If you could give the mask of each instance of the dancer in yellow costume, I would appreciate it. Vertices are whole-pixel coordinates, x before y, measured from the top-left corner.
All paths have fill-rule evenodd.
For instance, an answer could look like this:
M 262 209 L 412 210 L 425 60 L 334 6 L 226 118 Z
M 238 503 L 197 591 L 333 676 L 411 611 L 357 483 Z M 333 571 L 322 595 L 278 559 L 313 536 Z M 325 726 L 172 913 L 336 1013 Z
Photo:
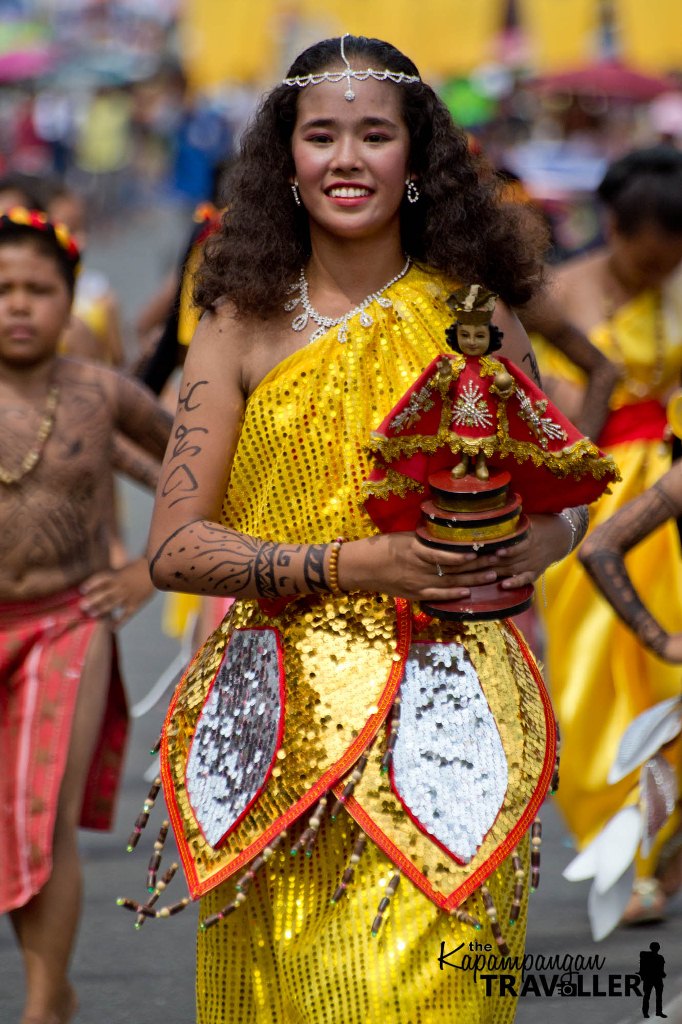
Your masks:
M 490 183 L 479 182 L 463 136 L 410 60 L 386 42 L 347 36 L 318 43 L 299 56 L 286 79 L 268 95 L 247 134 L 228 195 L 229 214 L 220 233 L 208 241 L 196 299 L 206 311 L 187 353 L 176 421 L 160 483 L 150 541 L 151 572 L 158 587 L 238 598 L 231 613 L 196 656 L 169 709 L 161 750 L 164 789 L 192 895 L 203 895 L 198 957 L 198 1020 L 203 1024 L 240 1020 L 252 1024 L 419 1024 L 513 1020 L 515 997 L 492 992 L 461 967 L 470 941 L 489 943 L 495 954 L 523 952 L 526 896 L 536 874 L 527 863 L 531 827 L 536 862 L 539 838 L 534 820 L 554 773 L 554 720 L 543 684 L 522 638 L 510 623 L 444 625 L 418 612 L 418 600 L 466 597 L 470 586 L 502 577 L 510 587 L 525 585 L 580 538 L 582 512 L 532 517 L 531 538 L 507 554 L 484 557 L 432 552 L 409 533 L 379 534 L 363 507 L 362 484 L 369 474 L 368 436 L 433 358 L 446 350 L 445 329 L 453 320 L 446 301 L 456 282 L 473 277 L 514 305 L 527 300 L 538 280 L 542 240 L 514 208 L 501 209 Z M 515 317 L 504 307 L 495 316 L 505 333 L 503 352 L 520 363 L 530 347 Z
M 676 318 L 667 291 L 672 274 L 682 258 L 682 154 L 670 147 L 660 146 L 627 154 L 609 168 L 598 193 L 606 209 L 606 247 L 563 265 L 557 273 L 555 297 L 565 312 L 622 371 L 597 443 L 615 458 L 624 479 L 590 509 L 592 525 L 601 523 L 652 485 L 670 467 L 670 447 L 666 443 L 665 397 L 679 384 L 682 372 L 682 322 Z M 547 572 L 547 674 L 562 735 L 562 784 L 557 800 L 579 847 L 589 843 L 632 796 L 633 775 L 610 787 L 606 778 L 625 728 L 645 709 L 680 692 L 679 670 L 643 647 L 593 587 L 575 556 Z M 669 521 L 627 555 L 627 568 L 635 588 L 657 621 L 669 632 L 676 631 L 682 618 L 682 582 L 679 572 L 679 542 L 674 521 Z M 659 918 L 664 911 L 665 897 L 657 878 L 658 847 L 640 864 L 625 922 Z M 550 377 L 560 380 L 560 388 L 550 392 L 569 415 L 572 387 L 581 385 L 578 376 L 557 353 L 539 351 L 544 382 L 549 391 Z

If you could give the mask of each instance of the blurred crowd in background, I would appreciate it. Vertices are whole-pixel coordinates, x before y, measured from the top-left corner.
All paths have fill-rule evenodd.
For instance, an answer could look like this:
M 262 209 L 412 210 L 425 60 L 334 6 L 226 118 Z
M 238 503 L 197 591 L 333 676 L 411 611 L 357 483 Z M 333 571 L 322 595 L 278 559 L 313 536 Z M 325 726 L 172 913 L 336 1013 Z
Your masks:
M 170 201 L 191 207 L 211 198 L 216 167 L 235 152 L 241 131 L 262 92 L 275 82 L 293 55 L 315 38 L 345 30 L 381 35 L 400 45 L 404 34 L 412 35 L 406 47 L 486 157 L 546 212 L 553 226 L 555 260 L 598 243 L 599 227 L 592 196 L 608 160 L 632 147 L 661 140 L 682 141 L 682 17 L 675 2 L 656 0 L 643 5 L 656 31 L 641 54 L 644 30 L 636 24 L 637 8 L 626 0 L 491 0 L 465 5 L 459 0 L 434 0 L 408 8 L 398 2 L 336 5 L 312 0 L 230 0 L 3 0 L 0 33 L 0 177 L 18 173 L 34 183 L 57 178 L 76 190 L 86 201 L 91 222 L 114 221 L 122 211 Z
M 176 3 L 135 1 L 131 3 L 54 3 L 17 3 L 0 30 L 0 175 L 19 174 L 37 186 L 48 177 L 62 178 L 86 198 L 93 218 L 113 217 L 124 208 L 162 200 L 175 195 L 191 204 L 209 196 L 214 164 L 233 148 L 236 119 L 229 89 L 224 96 L 191 95 L 178 48 Z

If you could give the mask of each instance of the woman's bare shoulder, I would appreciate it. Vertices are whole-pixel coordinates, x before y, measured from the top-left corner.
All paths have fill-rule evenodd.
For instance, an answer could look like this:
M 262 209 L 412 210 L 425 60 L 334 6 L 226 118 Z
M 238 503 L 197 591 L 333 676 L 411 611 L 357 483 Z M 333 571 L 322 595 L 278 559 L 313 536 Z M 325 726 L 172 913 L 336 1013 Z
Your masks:
M 598 277 L 608 255 L 606 249 L 598 249 L 574 257 L 558 265 L 552 274 L 552 278 L 558 290 L 573 286 L 582 286 L 586 284 L 594 284 L 596 275 Z
M 604 268 L 608 254 L 603 248 L 573 258 L 560 265 L 553 273 L 549 289 L 549 294 L 556 305 L 569 319 L 585 330 L 602 318 Z
M 192 344 L 198 339 L 200 344 L 209 339 L 215 342 L 236 348 L 241 347 L 249 333 L 249 324 L 250 318 L 240 315 L 233 303 L 229 300 L 224 299 L 217 301 L 213 307 L 204 311 L 200 318 L 192 340 Z
M 258 384 L 289 352 L 289 346 L 300 342 L 300 338 L 281 317 L 263 317 L 239 312 L 229 300 L 216 302 L 213 308 L 204 312 L 191 340 L 185 363 L 185 377 L 217 382 L 225 394 L 231 394 L 233 399 L 247 400 Z

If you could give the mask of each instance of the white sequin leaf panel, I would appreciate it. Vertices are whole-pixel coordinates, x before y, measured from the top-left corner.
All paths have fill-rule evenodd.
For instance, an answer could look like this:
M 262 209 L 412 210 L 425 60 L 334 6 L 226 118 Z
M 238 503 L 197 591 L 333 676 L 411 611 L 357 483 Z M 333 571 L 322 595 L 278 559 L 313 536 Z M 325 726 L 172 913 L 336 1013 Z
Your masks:
M 197 722 L 186 769 L 187 794 L 198 823 L 208 844 L 216 848 L 247 812 L 267 781 L 271 771 L 281 737 L 283 714 L 283 671 L 277 630 L 265 628 L 236 630 L 229 641 L 221 664 Z
M 463 864 L 470 861 L 494 822 L 503 802 L 508 782 L 507 762 L 498 729 L 472 664 L 460 644 L 419 643 L 411 645 L 401 686 L 400 724 L 392 762 L 392 783 L 396 794 L 417 824 Z

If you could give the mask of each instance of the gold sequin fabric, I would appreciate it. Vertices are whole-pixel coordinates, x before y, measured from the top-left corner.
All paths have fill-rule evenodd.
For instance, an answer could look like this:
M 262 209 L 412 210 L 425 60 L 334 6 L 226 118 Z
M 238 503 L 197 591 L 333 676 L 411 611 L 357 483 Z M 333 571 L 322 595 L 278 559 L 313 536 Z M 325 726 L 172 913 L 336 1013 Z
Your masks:
M 471 860 L 462 864 L 447 856 L 432 835 L 417 827 L 405 809 L 388 775 L 379 771 L 383 748 L 378 743 L 373 750 L 369 763 L 348 805 L 348 810 L 372 838 L 379 840 L 398 866 L 417 881 L 424 892 L 446 909 L 458 906 L 474 890 L 514 847 L 529 827 L 545 794 L 553 764 L 553 722 L 528 658 L 523 655 L 516 635 L 503 622 L 477 624 L 458 638 L 472 663 L 498 730 L 506 758 L 508 775 L 505 799 L 491 827 Z M 451 759 L 447 753 L 448 725 L 442 722 L 443 743 L 440 752 L 434 748 L 433 781 L 442 802 L 447 802 L 449 790 L 437 782 L 439 765 L 442 769 Z M 428 640 L 441 642 L 453 632 L 443 623 L 435 621 L 413 638 L 423 643 Z M 478 779 L 475 786 L 460 786 L 458 796 L 470 806 L 482 798 Z
M 454 967 L 440 967 L 438 955 L 456 950 L 449 962 L 461 966 L 464 956 L 474 957 L 468 944 L 476 942 L 497 949 L 479 893 L 466 901 L 465 908 L 483 924 L 479 932 L 433 906 L 408 880 L 403 878 L 377 937 L 370 933 L 377 906 L 395 869 L 388 857 L 369 842 L 345 896 L 333 907 L 329 900 L 347 863 L 358 830 L 346 815 L 333 823 L 325 822 L 311 857 L 292 857 L 287 848 L 277 853 L 262 872 L 241 908 L 217 927 L 198 934 L 197 1024 L 378 1024 L 512 1024 L 517 1000 L 494 989 L 488 996 L 484 980 Z M 527 892 L 526 880 L 522 913 L 515 927 L 508 924 L 513 878 L 510 862 L 506 860 L 488 881 L 511 957 L 523 957 Z M 201 917 L 213 913 L 234 897 L 234 883 L 227 882 L 201 900 Z M 518 847 L 527 873 L 527 841 Z
M 340 535 L 351 541 L 377 532 L 364 510 L 362 486 L 371 469 L 367 447 L 371 433 L 435 357 L 447 350 L 445 331 L 453 316 L 445 301 L 452 288 L 439 276 L 415 267 L 386 293 L 393 305 L 385 310 L 376 303 L 371 306 L 373 325 L 364 329 L 356 316 L 349 323 L 349 341 L 341 345 L 334 330 L 285 359 L 261 382 L 248 402 L 223 508 L 223 521 L 232 527 L 264 539 L 305 543 L 324 543 Z
M 312 598 L 290 604 L 278 617 L 270 618 L 253 602 L 237 603 L 230 618 L 204 646 L 172 703 L 161 749 L 166 798 L 192 895 L 198 897 L 245 866 L 336 784 L 336 797 L 342 794 L 349 773 L 365 749 L 370 761 L 347 807 L 366 832 L 428 897 L 447 910 L 457 906 L 508 854 L 532 822 L 547 789 L 554 764 L 554 723 L 546 693 L 531 657 L 514 628 L 504 623 L 478 623 L 459 634 L 443 623 L 433 622 L 416 632 L 406 602 L 395 603 L 378 595 L 355 594 L 339 599 Z M 509 773 L 505 793 L 489 830 L 473 859 L 458 865 L 420 820 L 418 808 L 407 810 L 381 765 L 386 746 L 385 723 L 413 650 L 413 641 L 436 651 L 454 641 L 471 666 L 497 729 Z M 282 638 L 285 699 L 284 729 L 271 772 L 249 814 L 236 821 L 225 807 L 225 839 L 213 847 L 193 801 L 185 772 L 200 718 L 230 637 L 236 632 L 275 628 Z M 452 778 L 445 771 L 456 759 L 450 750 L 457 716 L 451 712 L 442 726 L 442 738 L 434 749 L 433 780 Z M 494 768 L 472 748 L 468 787 L 459 791 L 460 805 L 473 807 L 478 799 L 476 787 Z M 233 759 L 216 765 L 216 774 L 237 776 Z M 434 807 L 448 797 L 435 780 Z M 224 716 L 233 714 L 226 704 Z
M 246 865 L 261 849 L 343 775 L 348 772 L 386 718 L 399 683 L 409 635 L 406 611 L 382 596 L 355 594 L 342 599 L 308 600 L 292 603 L 275 620 L 262 613 L 255 602 L 237 602 L 229 619 L 204 645 L 174 699 L 164 731 L 162 768 L 168 805 L 192 895 L 197 896 Z M 186 785 L 185 771 L 200 715 L 233 631 L 263 628 L 275 628 L 282 638 L 284 683 L 286 688 L 284 728 L 272 771 L 256 805 L 216 849 L 209 844 L 191 802 L 191 788 Z M 228 764 L 223 770 L 234 773 L 235 767 Z
M 162 773 L 169 810 L 193 896 L 202 895 L 202 919 L 234 900 L 239 875 L 286 829 L 289 837 L 259 869 L 240 908 L 199 938 L 199 1020 L 204 1024 L 224 1021 L 413 1024 L 447 1020 L 504 1022 L 513 1018 L 513 998 L 495 1000 L 461 971 L 439 968 L 440 941 L 450 947 L 480 939 L 496 948 L 477 886 L 487 880 L 500 907 L 505 937 L 512 950 L 522 948 L 524 924 L 505 925 L 514 885 L 508 855 L 525 844 L 524 835 L 547 789 L 553 761 L 553 717 L 533 660 L 513 627 L 500 623 L 457 629 L 416 614 L 406 601 L 361 593 L 333 597 L 303 597 L 275 611 L 252 601 L 236 602 L 228 619 L 205 644 L 176 692 L 163 730 Z M 370 473 L 368 442 L 371 433 L 428 364 L 445 350 L 445 330 L 453 317 L 445 301 L 453 286 L 436 275 L 416 266 L 387 292 L 389 308 L 373 303 L 371 327 L 350 321 L 348 342 L 340 344 L 335 330 L 285 359 L 263 380 L 247 404 L 222 512 L 223 523 L 252 536 L 288 543 L 321 543 L 342 536 L 352 541 L 378 532 L 363 507 L 362 485 Z M 503 752 L 508 778 L 500 812 L 470 864 L 457 864 L 402 803 L 379 763 L 386 748 L 393 705 L 413 642 L 458 646 L 475 676 Z M 243 814 L 227 823 L 223 840 L 211 847 L 187 792 L 186 767 L 197 728 L 234 635 L 251 630 L 274 630 L 281 648 L 282 730 L 276 753 L 264 776 L 248 783 L 255 796 Z M 329 902 L 347 865 L 358 828 L 354 817 L 370 838 L 347 895 L 333 908 Z M 316 814 L 323 796 L 329 799 L 310 858 L 288 850 Z M 371 938 L 372 918 L 397 864 L 404 876 L 377 937 Z M 329 808 L 344 791 L 364 751 L 368 759 L 364 775 L 333 820 Z M 479 933 L 448 914 L 466 904 L 484 924 Z M 217 726 L 206 729 L 209 746 L 222 758 Z M 278 709 L 271 708 L 266 720 L 278 722 Z M 452 806 L 454 794 L 446 792 L 441 799 Z M 262 692 L 276 693 L 272 678 Z

